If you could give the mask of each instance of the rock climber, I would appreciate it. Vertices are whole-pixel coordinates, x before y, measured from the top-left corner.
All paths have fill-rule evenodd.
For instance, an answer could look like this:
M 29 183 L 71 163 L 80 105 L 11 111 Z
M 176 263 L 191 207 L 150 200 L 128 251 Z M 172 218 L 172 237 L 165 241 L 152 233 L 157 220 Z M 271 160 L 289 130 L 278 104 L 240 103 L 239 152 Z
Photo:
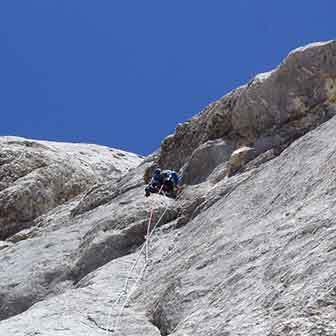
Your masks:
M 150 183 L 146 186 L 145 191 L 145 196 L 148 197 L 152 193 L 161 193 L 167 196 L 175 199 L 179 190 L 179 184 L 181 179 L 175 171 L 171 170 L 161 170 L 160 168 L 156 168 L 151 179 Z

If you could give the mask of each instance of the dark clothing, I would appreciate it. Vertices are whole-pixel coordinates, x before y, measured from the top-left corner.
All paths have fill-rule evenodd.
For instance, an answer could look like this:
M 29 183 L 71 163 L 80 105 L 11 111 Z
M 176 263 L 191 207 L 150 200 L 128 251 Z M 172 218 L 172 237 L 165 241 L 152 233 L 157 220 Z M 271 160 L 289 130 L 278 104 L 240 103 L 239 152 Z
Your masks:
M 162 174 L 160 174 L 163 179 L 167 179 L 172 181 L 175 187 L 176 186 L 179 184 L 180 180 L 180 179 L 178 175 L 175 171 L 169 170 L 165 170 L 160 173 Z
M 180 179 L 176 172 L 174 171 L 169 170 L 165 170 L 163 171 L 155 171 L 150 183 L 145 189 L 145 194 L 147 197 L 150 196 L 150 193 L 157 193 L 161 191 L 161 192 L 169 197 L 171 197 L 175 198 L 176 196 L 176 189 L 180 180 Z

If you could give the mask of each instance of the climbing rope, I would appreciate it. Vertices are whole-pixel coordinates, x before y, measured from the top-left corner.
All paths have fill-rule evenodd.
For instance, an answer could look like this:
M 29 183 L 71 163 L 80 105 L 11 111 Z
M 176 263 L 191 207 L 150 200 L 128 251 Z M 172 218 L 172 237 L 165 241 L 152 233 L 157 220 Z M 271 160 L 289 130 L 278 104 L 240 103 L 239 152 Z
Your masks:
M 106 331 L 111 332 L 116 331 L 118 327 L 123 313 L 132 295 L 136 289 L 138 284 L 142 279 L 146 269 L 148 267 L 149 255 L 149 243 L 152 236 L 156 228 L 159 224 L 168 210 L 170 205 L 168 204 L 160 217 L 151 230 L 151 225 L 154 212 L 154 208 L 151 209 L 147 226 L 146 234 L 146 238 L 144 243 L 139 251 L 136 259 L 130 270 L 125 282 L 124 286 L 118 297 L 112 306 L 109 314 L 107 326 Z M 145 262 L 134 284 L 131 288 L 118 314 L 113 328 L 111 328 L 111 320 L 113 307 L 120 302 L 121 299 L 124 294 L 127 294 L 128 284 L 133 272 L 137 265 L 144 250 L 145 250 Z M 161 193 L 163 187 L 161 187 L 159 193 Z M 164 193 L 165 197 L 167 195 Z M 179 198 L 177 196 L 176 200 Z
M 148 222 L 146 236 L 146 240 L 145 242 L 146 248 L 145 263 L 147 263 L 149 256 L 149 239 L 147 239 L 149 236 L 150 232 L 150 228 L 153 215 L 154 211 L 154 208 L 152 208 L 150 214 Z
M 132 287 L 122 307 L 117 317 L 115 325 L 113 329 L 113 330 L 117 330 L 117 328 L 123 312 L 126 306 L 132 295 L 136 289 L 138 284 L 142 278 L 148 265 L 148 259 L 147 259 L 136 281 Z M 151 231 L 145 242 L 144 246 L 148 246 L 151 237 L 155 229 L 160 222 L 161 220 L 164 216 L 168 209 L 169 205 L 168 205 L 159 219 Z

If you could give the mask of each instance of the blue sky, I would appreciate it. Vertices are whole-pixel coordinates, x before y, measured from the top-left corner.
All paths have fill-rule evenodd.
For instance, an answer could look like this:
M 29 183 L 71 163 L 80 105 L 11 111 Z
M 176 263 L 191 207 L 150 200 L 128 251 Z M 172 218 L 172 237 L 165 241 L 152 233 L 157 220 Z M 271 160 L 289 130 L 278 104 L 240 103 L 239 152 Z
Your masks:
M 162 139 L 174 130 L 177 123 L 187 120 L 212 101 L 251 79 L 257 73 L 267 71 L 278 65 L 291 49 L 315 41 L 335 39 L 336 27 L 335 22 L 336 0 L 279 1 L 273 0 L 96 0 L 0 0 L 0 110 L 1 114 L 0 135 L 15 135 L 38 139 L 62 141 L 98 143 L 143 154 L 147 154 L 158 148 Z

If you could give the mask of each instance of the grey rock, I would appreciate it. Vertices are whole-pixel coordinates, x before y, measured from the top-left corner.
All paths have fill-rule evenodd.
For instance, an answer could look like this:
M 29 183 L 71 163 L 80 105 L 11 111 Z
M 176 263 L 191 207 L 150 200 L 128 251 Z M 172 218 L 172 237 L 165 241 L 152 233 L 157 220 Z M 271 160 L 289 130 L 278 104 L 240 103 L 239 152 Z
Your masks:
M 179 128 L 179 141 L 191 144 L 176 156 L 177 140 L 176 135 L 169 137 L 161 157 L 170 166 L 180 167 L 189 162 L 190 178 L 197 170 L 204 175 L 199 184 L 184 186 L 176 201 L 157 194 L 145 199 L 143 177 L 154 165 L 156 154 L 121 175 L 109 178 L 105 170 L 82 176 L 93 176 L 90 186 L 34 218 L 28 228 L 21 230 L 0 245 L 0 334 L 9 336 L 46 335 L 109 335 L 236 336 L 241 335 L 256 336 L 319 335 L 334 336 L 336 328 L 335 226 L 336 120 L 333 107 L 331 83 L 326 91 L 318 86 L 315 106 L 309 99 L 306 103 L 309 109 L 293 118 L 290 95 L 279 105 L 287 109 L 277 123 L 272 114 L 261 115 L 250 104 L 251 125 L 243 123 L 239 126 L 249 140 L 245 143 L 242 135 L 230 133 L 236 122 L 231 112 L 237 107 L 239 98 L 249 102 L 249 97 L 243 95 L 247 87 L 240 88 L 222 101 L 222 105 L 213 105 L 219 112 L 212 123 L 208 122 L 213 114 L 211 107 Z M 269 90 L 266 86 L 281 85 L 293 75 L 284 73 L 284 69 L 300 68 L 298 81 L 308 81 L 301 72 L 308 73 L 318 67 L 310 84 L 301 83 L 309 91 L 311 85 L 323 85 L 322 77 L 333 76 L 334 42 L 311 46 L 294 52 L 274 73 L 259 77 L 249 85 L 250 95 Z M 212 138 L 210 133 L 224 139 L 213 143 L 224 144 L 228 135 L 235 144 L 231 153 L 204 169 L 202 160 L 189 161 L 194 151 Z M 238 152 L 238 172 L 228 177 L 227 168 L 233 151 L 245 146 L 253 149 Z M 32 152 L 47 150 L 32 140 L 25 143 Z M 5 165 L 14 160 L 8 153 L 14 151 L 10 148 L 0 158 Z M 5 190 L 21 181 L 5 179 Z M 85 162 L 73 161 L 77 173 Z M 260 129 L 274 122 L 276 124 L 264 132 Z M 276 92 L 271 90 L 271 101 L 276 102 Z M 34 164 L 27 163 L 27 171 L 36 169 Z M 190 142 L 189 132 L 196 131 Z
M 228 144 L 222 140 L 210 140 L 198 147 L 192 154 L 190 159 L 182 170 L 183 183 L 190 185 L 197 184 L 205 181 L 217 166 L 224 162 L 229 161 L 232 151 L 233 153 L 234 148 L 232 145 Z
M 142 177 L 149 169 L 152 166 L 153 160 L 146 160 L 137 167 L 130 170 L 127 174 L 123 175 L 120 179 L 116 180 L 109 181 L 102 184 L 96 185 L 91 189 L 84 195 L 79 203 L 72 211 L 72 215 L 75 216 L 91 210 L 97 207 L 108 203 L 112 200 L 120 195 L 138 187 L 143 186 L 144 182 Z
M 207 197 L 210 206 L 204 206 L 200 214 L 184 227 L 177 246 L 156 268 L 139 290 L 142 304 L 159 309 L 155 316 L 165 333 L 173 335 L 223 335 L 226 331 L 233 335 L 288 335 L 289 331 L 310 336 L 315 329 L 326 335 L 333 335 L 335 328 L 332 293 L 334 286 L 333 266 L 334 258 L 332 254 L 333 246 L 335 203 L 333 197 L 335 134 L 336 119 L 332 119 L 322 127 L 308 134 L 292 145 L 278 157 L 260 168 L 235 178 L 234 188 L 227 188 L 227 180 L 217 184 Z M 147 303 L 150 296 L 153 303 Z
M 241 136 L 255 138 L 257 134 L 274 126 L 282 125 L 292 120 L 296 120 L 308 114 L 317 104 L 321 104 L 333 98 L 335 93 L 334 80 L 336 74 L 335 59 L 336 43 L 333 41 L 325 43 L 315 44 L 291 52 L 284 62 L 274 71 L 259 75 L 251 82 L 241 94 L 237 103 L 232 112 L 232 121 L 233 127 Z
M 223 138 L 228 141 L 229 144 L 233 140 L 228 136 L 232 129 L 231 116 L 231 110 L 235 105 L 240 94 L 244 87 L 241 87 L 228 94 L 218 101 L 207 106 L 202 112 L 183 124 L 179 124 L 176 128 L 175 134 L 171 134 L 162 141 L 158 161 L 159 165 L 164 168 L 166 167 L 178 170 L 187 162 L 194 151 L 201 145 L 209 140 L 215 140 L 219 138 Z
M 336 41 L 331 41 L 312 45 L 292 51 L 281 65 L 273 71 L 256 76 L 249 84 L 236 89 L 214 103 L 210 105 L 199 114 L 183 124 L 178 125 L 174 134 L 163 140 L 158 161 L 160 166 L 173 168 L 178 170 L 188 162 L 197 148 L 208 141 L 220 138 L 238 148 L 244 146 L 251 146 L 261 150 L 263 146 L 261 138 L 274 139 L 267 144 L 264 143 L 264 151 L 270 150 L 269 145 L 276 149 L 281 145 L 283 149 L 296 139 L 332 117 L 335 113 L 336 79 Z
M 0 142 L 1 161 L 0 170 L 0 239 L 5 239 L 19 231 L 32 225 L 33 220 L 53 208 L 79 195 L 89 187 L 107 178 L 111 179 L 119 177 L 130 168 L 135 166 L 141 162 L 140 158 L 133 154 L 127 154 L 123 151 L 113 150 L 103 146 L 57 143 L 42 141 L 34 141 L 16 137 L 1 137 Z
M 130 253 L 143 244 L 146 238 L 148 219 L 152 211 L 152 219 L 151 228 L 155 225 L 155 220 L 160 219 L 160 226 L 177 218 L 180 212 L 176 207 L 173 200 L 158 195 L 154 195 L 149 199 L 145 198 L 142 189 L 133 190 L 116 199 L 110 206 L 106 207 L 99 212 L 101 213 L 99 221 L 95 214 L 93 218 L 95 225 L 86 234 L 83 238 L 78 251 L 79 256 L 75 263 L 72 273 L 76 281 L 85 275 L 112 260 Z M 127 198 L 131 200 L 127 202 Z M 137 198 L 138 202 L 134 202 Z M 162 218 L 160 214 L 164 214 Z
M 228 164 L 228 174 L 229 176 L 234 174 L 235 173 L 240 169 L 247 163 L 253 159 L 257 156 L 257 153 L 255 149 L 247 146 L 246 146 L 236 149 L 231 155 Z
M 1 218 L 0 234 L 2 238 L 8 237 L 6 242 L 1 244 L 6 247 L 0 257 L 0 319 L 6 318 L 21 312 L 37 301 L 53 292 L 56 285 L 70 278 L 71 268 L 67 263 L 78 248 L 80 243 L 80 239 L 87 229 L 84 224 L 81 228 L 74 228 L 80 222 L 72 219 L 70 215 L 72 209 L 77 206 L 81 198 L 81 192 L 85 191 L 90 185 L 108 180 L 116 180 L 136 165 L 140 163 L 142 159 L 133 154 L 94 145 L 67 144 L 35 141 L 12 137 L 4 137 L 0 139 L 2 158 L 1 171 L 10 171 L 13 166 L 12 182 L 0 192 Z M 15 167 L 19 167 L 20 171 L 24 171 L 24 176 L 17 176 Z M 39 159 L 43 160 L 45 164 L 41 166 Z M 10 155 L 19 159 L 13 160 Z
M 11 242 L 1 241 L 0 242 L 0 250 L 10 247 L 12 244 Z

